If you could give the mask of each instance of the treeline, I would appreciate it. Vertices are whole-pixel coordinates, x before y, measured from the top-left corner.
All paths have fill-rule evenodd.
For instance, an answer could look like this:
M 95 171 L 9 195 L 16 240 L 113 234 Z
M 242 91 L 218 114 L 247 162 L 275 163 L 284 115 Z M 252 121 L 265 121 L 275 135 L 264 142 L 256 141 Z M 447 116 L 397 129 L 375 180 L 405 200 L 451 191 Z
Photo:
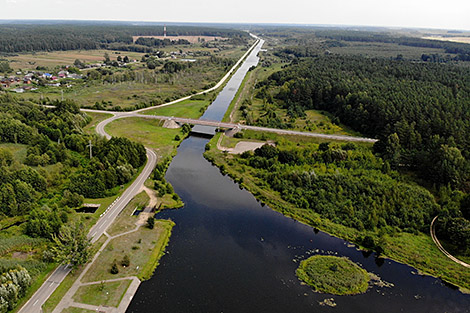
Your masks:
M 446 53 L 455 54 L 454 60 L 470 61 L 470 44 L 446 41 L 425 39 L 414 37 L 410 37 L 400 36 L 402 37 L 393 36 L 383 33 L 360 31 L 334 30 L 318 30 L 314 32 L 316 36 L 335 40 L 346 41 L 371 42 L 393 43 L 406 46 L 429 48 L 443 49 Z
M 0 52 L 8 53 L 21 52 L 46 51 L 69 50 L 86 50 L 104 48 L 115 48 L 114 44 L 120 44 L 116 47 L 128 47 L 133 44 L 133 36 L 158 36 L 163 35 L 163 26 L 157 26 L 106 25 L 83 25 L 75 24 L 47 25 L 26 25 L 20 24 L 12 25 L 0 25 Z M 244 38 L 250 36 L 245 32 L 235 30 L 200 27 L 180 26 L 171 26 L 167 27 L 167 36 L 190 35 L 213 36 Z
M 144 46 L 153 47 L 163 47 L 173 45 L 178 45 L 189 44 L 191 43 L 187 40 L 183 39 L 173 40 L 167 39 L 169 38 L 163 39 L 153 38 L 143 37 L 139 37 L 135 42 L 135 44 Z

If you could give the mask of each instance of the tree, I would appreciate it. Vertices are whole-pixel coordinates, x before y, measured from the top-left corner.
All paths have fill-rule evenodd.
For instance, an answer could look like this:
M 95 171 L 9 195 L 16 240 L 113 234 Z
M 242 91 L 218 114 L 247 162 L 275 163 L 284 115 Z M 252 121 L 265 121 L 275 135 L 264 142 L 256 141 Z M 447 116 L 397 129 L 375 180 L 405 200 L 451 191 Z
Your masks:
M 128 56 L 124 56 L 123 61 L 125 63 L 129 63 L 129 59 Z
M 394 133 L 388 136 L 384 154 L 384 158 L 389 161 L 391 167 L 396 169 L 398 166 L 400 162 L 401 152 L 400 140 L 397 134 L 398 133 Z
M 54 258 L 56 262 L 61 263 L 70 264 L 75 268 L 82 264 L 84 264 L 89 260 L 91 243 L 87 237 L 85 227 L 83 223 L 75 223 L 71 226 L 64 225 L 61 229 L 58 236 L 54 235 L 53 240 L 55 245 L 51 248 L 55 256 Z
M 113 274 L 117 274 L 119 273 L 119 269 L 117 265 L 116 261 L 115 259 L 110 270 L 110 273 Z
M 128 267 L 130 264 L 130 260 L 128 255 L 126 255 L 128 254 L 124 255 L 123 260 L 122 258 L 121 265 L 124 267 Z
M 147 220 L 147 227 L 151 229 L 153 229 L 155 224 L 155 218 L 151 216 L 151 218 L 150 216 Z
M 109 55 L 106 51 L 104 54 L 104 63 L 106 64 L 110 64 L 111 62 Z
M 78 59 L 77 58 L 74 62 L 74 66 L 80 69 L 84 68 L 85 66 L 83 62 Z
M 7 73 L 12 71 L 12 70 L 9 65 L 9 62 L 7 61 L 1 61 L 0 64 L 0 72 L 2 72 Z

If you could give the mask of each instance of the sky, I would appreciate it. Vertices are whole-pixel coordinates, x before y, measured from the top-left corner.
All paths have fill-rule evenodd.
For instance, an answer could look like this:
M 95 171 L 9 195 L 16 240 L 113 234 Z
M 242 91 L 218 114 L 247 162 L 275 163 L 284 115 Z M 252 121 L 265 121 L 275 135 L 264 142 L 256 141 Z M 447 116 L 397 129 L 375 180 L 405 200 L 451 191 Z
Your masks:
M 136 0 L 132 1 L 110 0 L 0 0 L 0 19 L 61 19 L 171 22 L 263 23 L 316 24 L 375 26 L 428 28 L 470 30 L 470 0 L 448 0 L 444 1 L 428 0 L 314 0 L 235 0 L 231 1 L 221 0 Z

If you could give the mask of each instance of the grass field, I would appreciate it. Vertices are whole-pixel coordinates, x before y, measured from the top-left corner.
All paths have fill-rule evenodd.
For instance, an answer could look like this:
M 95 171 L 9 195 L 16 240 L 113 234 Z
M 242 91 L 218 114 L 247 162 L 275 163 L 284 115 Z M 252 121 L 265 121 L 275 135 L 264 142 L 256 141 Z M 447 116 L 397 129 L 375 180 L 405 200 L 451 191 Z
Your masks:
M 153 109 L 145 111 L 144 110 L 144 114 L 151 115 L 171 116 L 176 117 L 199 118 L 208 106 L 210 105 L 211 101 L 209 100 L 193 100 L 189 99 L 191 100 L 186 100 L 172 105 Z
M 329 49 L 332 53 L 368 56 L 369 57 L 377 57 L 394 58 L 400 55 L 407 59 L 420 59 L 422 54 L 445 54 L 444 49 L 425 48 L 419 47 L 413 47 L 389 43 L 371 42 L 373 43 L 357 42 L 347 42 L 345 47 L 332 47 Z
M 120 280 L 122 281 L 100 283 L 98 284 L 88 285 L 79 287 L 73 298 L 76 302 L 99 306 L 107 306 L 118 307 L 125 293 L 130 285 L 132 281 L 130 280 Z
M 84 127 L 84 131 L 89 134 L 94 134 L 96 133 L 95 128 L 100 122 L 108 118 L 112 117 L 112 114 L 99 113 L 91 112 L 86 112 L 86 114 L 92 118 L 91 122 L 87 125 Z
M 155 229 L 150 229 L 144 226 L 140 227 L 138 231 L 118 237 L 110 241 L 98 258 L 93 264 L 83 278 L 81 282 L 88 282 L 97 281 L 134 276 L 148 275 L 146 268 L 146 264 L 157 264 L 158 257 L 162 255 L 162 251 L 168 242 L 168 237 L 174 224 L 171 221 L 159 220 L 155 222 Z M 127 253 L 130 259 L 130 266 L 126 267 L 121 267 L 120 262 Z M 110 274 L 111 266 L 115 260 L 119 265 L 119 274 Z
M 163 159 L 172 155 L 176 152 L 176 148 L 179 144 L 181 140 L 175 140 L 176 135 L 183 139 L 181 129 L 170 129 L 162 127 L 163 122 L 158 120 L 147 120 L 140 118 L 126 118 L 114 121 L 106 126 L 105 129 L 108 133 L 114 136 L 125 137 L 137 142 L 141 143 L 147 147 L 156 150 L 159 159 Z
M 0 145 L 0 149 L 4 149 L 9 151 L 12 153 L 14 160 L 18 161 L 20 163 L 24 163 L 24 162 L 26 158 L 27 150 L 28 146 L 23 144 L 5 143 L 1 143 Z

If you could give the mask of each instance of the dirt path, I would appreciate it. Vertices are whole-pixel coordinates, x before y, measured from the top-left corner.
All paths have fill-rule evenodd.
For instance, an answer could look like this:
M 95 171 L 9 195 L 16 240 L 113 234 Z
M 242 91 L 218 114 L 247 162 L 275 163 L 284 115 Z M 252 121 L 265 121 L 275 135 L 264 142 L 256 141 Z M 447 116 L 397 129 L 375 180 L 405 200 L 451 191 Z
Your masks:
M 456 258 L 446 251 L 437 238 L 435 234 L 435 221 L 437 220 L 438 216 L 437 216 L 432 220 L 430 228 L 430 232 L 432 239 L 440 251 L 453 261 L 465 267 L 470 268 L 470 264 L 468 264 Z

